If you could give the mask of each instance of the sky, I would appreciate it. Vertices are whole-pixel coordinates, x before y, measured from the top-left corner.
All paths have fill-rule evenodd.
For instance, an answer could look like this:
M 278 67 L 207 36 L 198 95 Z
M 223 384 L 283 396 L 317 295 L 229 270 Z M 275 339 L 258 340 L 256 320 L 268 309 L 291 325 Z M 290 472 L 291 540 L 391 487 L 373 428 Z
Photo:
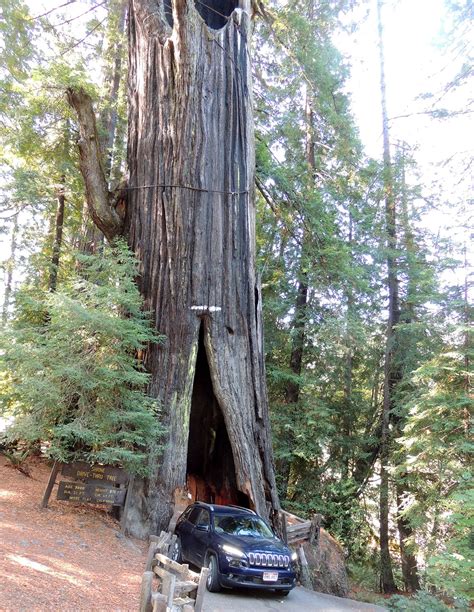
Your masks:
M 420 113 L 437 108 L 466 111 L 468 85 L 443 96 L 445 84 L 454 77 L 464 61 L 468 59 L 469 43 L 464 40 L 467 34 L 459 29 L 459 39 L 453 48 L 446 49 L 446 36 L 452 27 L 452 19 L 444 0 L 385 0 L 382 11 L 387 105 L 392 150 L 400 140 L 407 143 L 417 162 L 418 176 L 411 176 L 412 182 L 421 182 L 426 199 L 419 202 L 420 209 L 427 201 L 433 206 L 422 220 L 422 224 L 440 238 L 455 238 L 461 244 L 466 244 L 472 273 L 472 223 L 469 231 L 469 202 L 474 184 L 473 169 L 463 170 L 473 158 L 474 125 L 471 113 L 446 120 L 435 119 Z M 336 45 L 348 58 L 351 65 L 351 76 L 347 86 L 352 102 L 352 108 L 367 155 L 381 160 L 383 147 L 376 0 L 367 0 L 362 7 L 345 17 L 345 21 L 355 20 L 359 24 L 355 34 L 339 34 L 335 40 Z M 465 203 L 467 210 L 464 216 L 453 216 L 453 207 Z M 456 281 L 465 274 L 465 270 L 460 269 L 445 273 Z M 436 94 L 430 99 L 422 98 L 428 91 Z M 474 93 L 471 85 L 470 96 Z
M 451 26 L 449 15 L 443 0 L 390 0 L 385 3 L 382 12 L 384 31 L 385 71 L 387 87 L 387 103 L 392 143 L 402 139 L 421 150 L 418 159 L 421 163 L 436 162 L 458 152 L 472 150 L 472 139 L 474 135 L 472 120 L 464 117 L 457 121 L 445 122 L 417 114 L 431 107 L 432 102 L 418 98 L 426 92 L 439 92 L 460 66 L 460 57 L 456 61 L 442 49 L 446 30 Z M 382 149 L 380 86 L 380 73 L 377 43 L 376 0 L 369 0 L 359 12 L 359 30 L 352 36 L 339 36 L 335 42 L 349 57 L 352 67 L 352 74 L 348 86 L 353 104 L 353 109 L 367 153 L 380 158 Z M 440 100 L 439 105 L 447 104 L 450 108 L 462 108 L 466 101 L 453 94 Z M 366 16 L 363 22 L 360 18 L 365 12 Z M 465 90 L 458 95 L 465 97 Z
M 387 87 L 387 102 L 389 118 L 415 112 L 421 106 L 415 101 L 418 95 L 431 89 L 434 74 L 438 70 L 441 59 L 439 51 L 436 47 L 436 41 L 440 34 L 445 16 L 443 0 L 398 0 L 398 2 L 387 2 L 382 10 L 384 35 L 385 71 Z M 354 35 L 337 37 L 336 43 L 348 56 L 353 69 L 348 88 L 353 101 L 353 110 L 359 125 L 361 137 L 370 156 L 378 157 L 382 148 L 379 63 L 376 9 L 376 0 L 371 0 L 358 9 L 355 16 L 360 25 Z M 413 133 L 406 126 L 406 121 L 391 121 L 391 129 L 396 138 L 412 139 Z M 417 117 L 418 126 L 421 120 Z

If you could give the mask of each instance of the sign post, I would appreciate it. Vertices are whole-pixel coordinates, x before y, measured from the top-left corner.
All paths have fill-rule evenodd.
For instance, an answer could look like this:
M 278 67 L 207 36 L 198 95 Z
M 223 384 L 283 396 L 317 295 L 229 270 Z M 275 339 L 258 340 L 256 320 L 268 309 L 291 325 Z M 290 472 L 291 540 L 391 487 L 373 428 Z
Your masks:
M 133 475 L 131 476 L 123 469 L 115 466 L 94 464 L 79 461 L 69 464 L 61 464 L 55 460 L 41 503 L 41 508 L 46 508 L 54 485 L 59 472 L 72 480 L 63 480 L 59 482 L 57 493 L 57 499 L 61 501 L 89 503 L 102 503 L 123 507 L 121 526 L 123 532 L 125 520 L 129 504 L 129 498 L 128 491 L 133 484 Z
M 55 461 L 53 465 L 46 489 L 45 490 L 41 504 L 41 508 L 46 508 L 58 473 L 62 465 L 56 461 Z

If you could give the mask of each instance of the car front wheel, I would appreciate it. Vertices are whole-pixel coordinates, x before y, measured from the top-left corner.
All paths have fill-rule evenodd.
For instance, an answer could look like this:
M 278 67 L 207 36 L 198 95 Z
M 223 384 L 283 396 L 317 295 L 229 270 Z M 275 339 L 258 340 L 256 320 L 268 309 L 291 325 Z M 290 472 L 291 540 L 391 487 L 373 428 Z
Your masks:
M 209 569 L 209 573 L 207 579 L 206 586 L 208 591 L 213 592 L 217 592 L 221 590 L 218 577 L 218 567 L 217 560 L 214 554 L 209 554 L 207 562 L 207 566 Z

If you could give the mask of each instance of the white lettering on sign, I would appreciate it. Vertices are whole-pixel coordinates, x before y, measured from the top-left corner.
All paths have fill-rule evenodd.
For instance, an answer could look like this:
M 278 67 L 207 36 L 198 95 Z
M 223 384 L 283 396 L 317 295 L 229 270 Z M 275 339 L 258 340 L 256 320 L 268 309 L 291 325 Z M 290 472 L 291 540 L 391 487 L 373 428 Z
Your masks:
M 194 305 L 196 306 L 191 306 L 191 310 L 198 311 L 218 312 L 222 310 L 222 308 L 218 306 L 198 305 Z

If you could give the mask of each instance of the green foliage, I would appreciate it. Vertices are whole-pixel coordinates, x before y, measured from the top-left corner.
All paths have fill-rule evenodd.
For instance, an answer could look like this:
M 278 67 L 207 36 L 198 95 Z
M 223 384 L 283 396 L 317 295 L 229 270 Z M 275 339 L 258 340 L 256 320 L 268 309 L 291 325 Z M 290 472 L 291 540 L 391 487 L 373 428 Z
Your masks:
M 256 59 L 257 139 L 257 173 L 265 198 L 260 199 L 257 235 L 265 305 L 267 368 L 278 485 L 285 507 L 303 516 L 320 511 L 325 517 L 327 527 L 344 542 L 357 558 L 362 553 L 364 537 L 369 536 L 365 514 L 355 497 L 365 476 L 358 468 L 376 424 L 374 393 L 380 361 L 381 313 L 379 298 L 382 281 L 382 257 L 377 236 L 381 222 L 377 194 L 380 170 L 376 163 L 364 161 L 344 89 L 347 67 L 332 41 L 342 3 L 288 2 L 282 7 L 273 6 L 271 28 L 264 24 L 256 34 L 265 40 Z M 301 325 L 303 325 L 302 372 L 296 374 L 290 360 Z M 309 287 L 305 307 L 297 306 L 298 288 L 303 281 Z M 298 403 L 287 402 L 288 386 L 298 387 Z M 308 158 L 308 143 L 314 147 L 314 159 Z
M 28 6 L 20 0 L 0 0 L 0 36 L 2 41 L 0 55 L 2 69 L 6 69 L 13 79 L 21 79 L 25 74 L 28 67 L 28 63 L 34 52 L 31 36 L 35 24 L 29 12 Z
M 454 600 L 454 606 L 449 606 L 440 599 L 425 591 L 420 591 L 411 597 L 396 595 L 391 597 L 383 602 L 387 609 L 396 612 L 447 612 L 453 609 L 467 612 L 470 608 L 464 600 Z
M 147 343 L 160 341 L 141 310 L 142 302 L 135 284 L 136 262 L 124 244 L 118 243 L 96 256 L 79 256 L 76 271 L 56 294 L 25 287 L 17 298 L 18 317 L 2 337 L 3 353 L 2 411 L 15 417 L 15 423 L 7 432 L 12 439 L 39 440 L 49 442 L 49 455 L 62 461 L 86 457 L 89 461 L 124 464 L 129 470 L 145 473 L 147 462 L 159 449 L 159 441 L 163 430 L 159 422 L 159 407 L 144 391 L 148 378 L 137 356 Z
M 360 589 L 369 593 L 372 593 L 378 590 L 379 585 L 378 566 L 378 560 L 377 556 L 373 556 L 369 559 L 365 559 L 363 562 L 355 562 L 352 558 L 347 562 L 346 566 L 351 584 L 356 585 L 358 590 Z M 360 597 L 358 592 L 358 600 L 368 601 L 365 597 Z M 374 601 L 371 603 L 383 603 L 378 601 Z
M 465 342 L 467 330 L 451 330 L 449 337 L 458 341 L 461 345 L 446 347 L 445 351 L 423 364 L 413 375 L 413 386 L 417 388 L 409 404 L 409 414 L 400 442 L 406 453 L 406 462 L 399 467 L 404 470 L 412 492 L 412 503 L 407 505 L 406 512 L 411 521 L 426 539 L 428 551 L 425 582 L 450 595 L 461 594 L 472 597 L 472 535 L 474 523 L 474 501 L 470 463 L 473 448 L 470 421 L 469 372 L 467 366 L 472 359 L 472 354 Z

